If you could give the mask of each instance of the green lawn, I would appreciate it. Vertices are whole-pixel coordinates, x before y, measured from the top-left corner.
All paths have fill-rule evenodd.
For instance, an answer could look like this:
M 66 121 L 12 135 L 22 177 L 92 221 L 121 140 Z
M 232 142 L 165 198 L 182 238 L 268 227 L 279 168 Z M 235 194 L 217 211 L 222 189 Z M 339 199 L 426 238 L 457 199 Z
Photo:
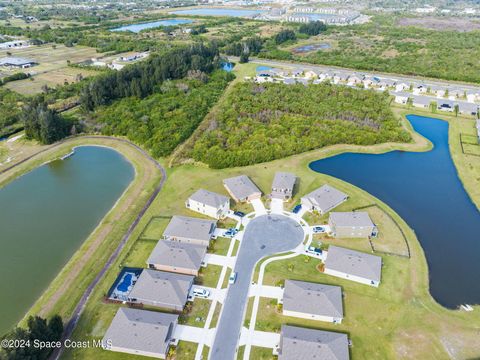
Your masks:
M 222 237 L 218 237 L 217 239 L 211 241 L 208 252 L 211 253 L 219 255 L 226 256 L 228 252 L 229 247 L 232 240 L 229 238 Z
M 149 256 L 152 252 L 158 241 L 152 240 L 146 240 L 138 239 L 133 246 L 123 264 L 124 266 L 133 267 L 138 267 L 142 268 L 146 267 L 146 262 Z
M 158 240 L 163 237 L 163 233 L 171 218 L 171 216 L 156 216 L 152 218 L 146 226 L 141 235 L 141 238 L 148 239 L 154 239 Z
M 273 360 L 278 358 L 279 357 L 273 355 L 272 353 L 272 349 L 260 347 L 253 346 L 251 349 L 250 355 L 250 359 L 261 360 Z
M 196 283 L 207 287 L 211 287 L 215 288 L 217 285 L 222 268 L 222 266 L 209 264 L 207 267 L 202 267 L 200 270 L 199 275 L 196 279 Z
M 177 346 L 175 350 L 175 355 L 174 357 L 170 357 L 171 360 L 175 359 L 182 360 L 194 360 L 198 345 L 198 344 L 192 342 L 180 341 Z
M 183 312 L 180 316 L 179 321 L 180 324 L 193 326 L 198 327 L 204 327 L 209 310 L 212 303 L 210 300 L 198 298 L 195 298 L 193 302 L 188 302 Z
M 217 325 L 222 307 L 222 305 L 221 303 L 217 303 L 215 308 L 213 316 L 210 324 L 210 328 L 215 328 Z

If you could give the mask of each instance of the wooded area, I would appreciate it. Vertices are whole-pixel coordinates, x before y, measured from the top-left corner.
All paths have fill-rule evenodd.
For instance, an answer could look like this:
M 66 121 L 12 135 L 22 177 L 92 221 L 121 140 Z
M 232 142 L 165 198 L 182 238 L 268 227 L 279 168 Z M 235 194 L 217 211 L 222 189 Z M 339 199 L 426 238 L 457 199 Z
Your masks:
M 328 84 L 323 84 L 307 86 L 301 85 L 238 83 L 221 104 L 221 108 L 210 122 L 208 129 L 198 139 L 190 155 L 196 160 L 204 162 L 213 168 L 221 168 L 246 165 L 268 161 L 338 143 L 368 145 L 393 141 L 398 142 L 410 142 L 410 136 L 401 126 L 389 107 L 387 94 Z

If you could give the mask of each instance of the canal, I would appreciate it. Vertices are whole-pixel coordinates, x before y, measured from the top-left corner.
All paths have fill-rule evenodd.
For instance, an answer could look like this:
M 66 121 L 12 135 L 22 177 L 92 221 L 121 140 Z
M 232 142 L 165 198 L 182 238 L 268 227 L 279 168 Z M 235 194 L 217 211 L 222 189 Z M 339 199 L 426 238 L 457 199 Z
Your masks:
M 0 273 L 2 277 L 0 304 L 0 335 L 5 333 L 19 321 L 58 273 L 69 259 L 112 207 L 134 178 L 134 168 L 121 154 L 109 148 L 94 146 L 78 147 L 73 156 L 63 161 L 57 160 L 41 166 L 17 179 L 0 189 Z
M 430 278 L 430 292 L 439 303 L 449 308 L 455 308 L 461 304 L 480 304 L 480 287 L 477 282 L 480 271 L 480 214 L 466 192 L 459 178 L 450 154 L 448 143 L 448 122 L 433 118 L 410 115 L 406 117 L 417 132 L 430 140 L 434 146 L 433 150 L 421 153 L 394 151 L 382 154 L 366 154 L 346 153 L 310 163 L 311 170 L 339 178 L 360 187 L 389 205 L 413 228 L 424 250 L 428 262 Z

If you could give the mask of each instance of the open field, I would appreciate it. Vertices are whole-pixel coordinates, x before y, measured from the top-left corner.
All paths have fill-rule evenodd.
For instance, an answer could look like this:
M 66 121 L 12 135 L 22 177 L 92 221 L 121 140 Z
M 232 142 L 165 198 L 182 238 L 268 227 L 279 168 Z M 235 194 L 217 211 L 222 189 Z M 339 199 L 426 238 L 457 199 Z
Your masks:
M 54 87 L 58 84 L 63 85 L 66 80 L 68 83 L 75 82 L 79 73 L 84 77 L 94 74 L 95 70 L 72 68 L 67 66 L 69 60 L 72 64 L 87 60 L 91 58 L 100 56 L 95 49 L 82 46 L 68 47 L 59 44 L 54 46 L 47 44 L 39 46 L 32 46 L 20 49 L 9 49 L 8 51 L 12 56 L 25 58 L 35 60 L 39 65 L 25 69 L 10 69 L 2 68 L 1 72 L 7 75 L 19 72 L 30 73 L 33 79 L 28 79 L 10 82 L 5 86 L 10 89 L 26 95 L 30 95 L 41 92 L 42 86 L 46 85 L 50 87 Z M 0 57 L 7 57 L 7 49 L 0 51 Z
M 448 18 L 430 17 L 422 17 L 402 18 L 398 19 L 397 24 L 401 26 L 412 26 L 436 30 L 453 30 L 462 32 L 480 30 L 480 22 L 474 19 L 453 17 Z

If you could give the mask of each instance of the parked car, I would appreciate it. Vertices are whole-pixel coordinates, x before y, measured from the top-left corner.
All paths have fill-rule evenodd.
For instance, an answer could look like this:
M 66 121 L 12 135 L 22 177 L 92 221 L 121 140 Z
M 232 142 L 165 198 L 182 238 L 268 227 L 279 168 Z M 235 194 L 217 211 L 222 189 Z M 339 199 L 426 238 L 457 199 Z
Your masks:
M 230 284 L 234 284 L 236 280 L 237 276 L 237 273 L 236 272 L 232 272 L 230 275 L 228 282 Z
M 321 226 L 314 226 L 312 230 L 313 230 L 313 233 L 323 233 L 325 232 L 325 228 Z
M 239 217 L 244 217 L 246 214 L 243 212 L 239 211 L 235 211 L 234 214 L 235 215 Z
M 299 205 L 297 205 L 293 208 L 292 212 L 296 214 L 299 213 L 302 207 L 300 203 Z
M 309 246 L 304 250 L 308 253 L 317 256 L 322 256 L 322 250 L 313 246 Z
M 208 298 L 210 295 L 210 291 L 206 289 L 200 288 L 194 288 L 193 291 L 193 295 L 196 297 L 204 298 Z
M 231 228 L 227 230 L 224 234 L 224 236 L 229 237 L 233 237 L 236 233 L 237 235 L 238 230 L 235 228 Z

